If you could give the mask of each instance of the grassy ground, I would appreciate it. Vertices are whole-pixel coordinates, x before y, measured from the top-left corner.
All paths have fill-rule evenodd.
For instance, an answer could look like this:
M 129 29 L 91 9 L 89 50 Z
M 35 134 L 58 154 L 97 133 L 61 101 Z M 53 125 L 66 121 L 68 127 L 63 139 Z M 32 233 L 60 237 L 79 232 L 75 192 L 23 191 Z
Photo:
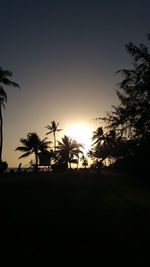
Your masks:
M 52 173 L 6 174 L 1 175 L 0 180 L 0 238 L 1 254 L 11 255 L 11 258 L 23 259 L 21 266 L 29 256 L 42 266 L 45 259 L 55 262 L 53 266 L 58 262 L 62 262 L 62 265 L 69 263 L 70 266 L 79 264 L 83 265 L 88 261 L 101 263 L 104 259 L 106 267 L 108 259 L 116 263 L 121 263 L 120 266 L 149 266 L 145 264 L 150 247 L 150 183 L 143 177 L 137 178 L 133 178 L 117 174 L 105 173 L 98 175 L 94 173 L 75 173 L 53 174 Z

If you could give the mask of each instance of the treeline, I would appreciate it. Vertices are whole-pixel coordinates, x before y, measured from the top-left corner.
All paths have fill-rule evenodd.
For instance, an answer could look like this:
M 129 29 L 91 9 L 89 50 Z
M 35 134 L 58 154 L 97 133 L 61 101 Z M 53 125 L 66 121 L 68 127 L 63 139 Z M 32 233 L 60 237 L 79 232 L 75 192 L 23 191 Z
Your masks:
M 99 121 L 105 123 L 105 128 L 106 132 L 105 135 L 100 127 L 95 134 L 95 138 L 99 137 L 94 148 L 91 152 L 92 155 L 101 158 L 102 162 L 107 157 L 113 161 L 112 166 L 120 170 L 137 172 L 141 171 L 145 171 L 149 169 L 150 163 L 149 149 L 150 147 L 150 56 L 149 47 L 143 44 L 137 46 L 130 42 L 130 43 L 126 45 L 126 49 L 132 60 L 132 69 L 123 69 L 118 72 L 124 77 L 120 83 L 116 92 L 120 102 L 119 106 L 114 106 L 112 111 L 103 118 L 99 118 Z M 150 42 L 150 33 L 147 37 Z

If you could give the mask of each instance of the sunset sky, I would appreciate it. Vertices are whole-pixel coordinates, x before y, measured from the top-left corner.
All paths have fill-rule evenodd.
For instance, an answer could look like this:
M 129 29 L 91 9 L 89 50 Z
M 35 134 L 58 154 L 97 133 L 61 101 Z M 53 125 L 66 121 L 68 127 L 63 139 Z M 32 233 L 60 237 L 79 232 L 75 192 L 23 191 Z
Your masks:
M 20 153 L 14 151 L 16 147 L 20 145 L 19 139 L 26 136 L 27 133 L 36 131 L 42 139 L 47 131 L 44 127 L 53 120 L 60 123 L 60 128 L 64 129 L 58 137 L 59 138 L 64 135 L 68 128 L 75 124 L 82 123 L 94 130 L 100 125 L 93 120 L 97 117 L 105 115 L 107 111 L 111 111 L 111 106 L 117 104 L 118 100 L 115 93 L 116 85 L 122 77 L 114 74 L 117 70 L 130 67 L 131 60 L 125 49 L 124 45 L 130 41 L 137 44 L 142 42 L 147 43 L 146 39 L 146 35 L 150 30 L 150 0 L 113 0 L 109 1 L 91 0 L 72 0 L 68 1 L 58 0 L 12 0 L 0 0 L 0 27 L 1 31 L 0 46 L 0 66 L 13 71 L 13 81 L 19 83 L 21 90 L 14 88 L 5 88 L 8 96 L 8 101 L 5 110 L 3 111 L 4 125 L 4 139 L 3 160 L 7 161 L 10 167 L 16 167 L 19 163 L 18 158 Z M 21 161 L 24 166 L 29 163 L 29 159 Z

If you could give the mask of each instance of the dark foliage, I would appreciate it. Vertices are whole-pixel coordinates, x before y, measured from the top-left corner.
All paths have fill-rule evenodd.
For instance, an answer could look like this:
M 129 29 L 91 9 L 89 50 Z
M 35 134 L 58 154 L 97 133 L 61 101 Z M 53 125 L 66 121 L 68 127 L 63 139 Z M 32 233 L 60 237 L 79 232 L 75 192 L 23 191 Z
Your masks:
M 2 161 L 2 157 L 3 143 L 3 120 L 2 111 L 2 107 L 5 108 L 5 104 L 7 101 L 7 95 L 4 89 L 4 86 L 11 86 L 20 88 L 18 84 L 10 80 L 10 79 L 12 76 L 12 72 L 8 70 L 4 69 L 1 66 L 0 68 L 0 162 Z
M 33 153 L 35 156 L 35 162 L 34 167 L 35 165 L 35 170 L 37 170 L 38 162 L 38 156 L 39 152 L 45 152 L 49 147 L 50 141 L 46 141 L 47 139 L 48 138 L 44 138 L 42 141 L 40 138 L 37 134 L 37 133 L 32 132 L 27 134 L 27 138 L 21 138 L 20 141 L 22 145 L 16 148 L 16 151 L 20 151 L 24 153 L 18 159 L 30 156 Z
M 0 173 L 2 173 L 6 171 L 8 167 L 8 166 L 7 162 L 2 162 L 1 160 L 0 165 Z
M 143 44 L 137 46 L 130 42 L 126 47 L 127 52 L 131 55 L 132 59 L 132 69 L 124 69 L 117 71 L 123 76 L 123 80 L 119 83 L 119 87 L 116 91 L 118 97 L 120 101 L 119 105 L 114 107 L 112 112 L 108 113 L 106 117 L 101 119 L 106 122 L 107 129 L 114 130 L 117 137 L 117 141 L 114 147 L 114 152 L 119 151 L 121 158 L 121 166 L 123 161 L 127 163 L 123 165 L 127 168 L 132 166 L 134 169 L 138 162 L 138 167 L 145 168 L 146 165 L 150 163 L 149 153 L 150 135 L 150 55 L 149 48 Z M 118 159 L 117 155 L 114 154 L 115 158 Z

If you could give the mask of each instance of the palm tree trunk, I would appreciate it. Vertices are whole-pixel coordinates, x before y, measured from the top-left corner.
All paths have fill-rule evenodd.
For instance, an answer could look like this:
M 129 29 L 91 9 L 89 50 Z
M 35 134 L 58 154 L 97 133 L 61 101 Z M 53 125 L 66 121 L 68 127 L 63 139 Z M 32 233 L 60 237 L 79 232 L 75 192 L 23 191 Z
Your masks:
M 54 153 L 56 149 L 56 135 L 54 130 L 53 134 L 54 138 Z
M 38 168 L 38 155 L 36 151 L 35 153 L 35 172 L 37 172 Z
M 70 169 L 71 167 L 71 163 L 69 161 L 69 155 L 70 154 L 66 155 L 65 164 L 67 167 L 68 169 L 68 164 Z
M 3 125 L 2 110 L 2 106 L 0 102 L 0 163 L 2 160 L 2 154 L 3 140 Z
M 79 154 L 77 157 L 77 171 L 79 167 Z

